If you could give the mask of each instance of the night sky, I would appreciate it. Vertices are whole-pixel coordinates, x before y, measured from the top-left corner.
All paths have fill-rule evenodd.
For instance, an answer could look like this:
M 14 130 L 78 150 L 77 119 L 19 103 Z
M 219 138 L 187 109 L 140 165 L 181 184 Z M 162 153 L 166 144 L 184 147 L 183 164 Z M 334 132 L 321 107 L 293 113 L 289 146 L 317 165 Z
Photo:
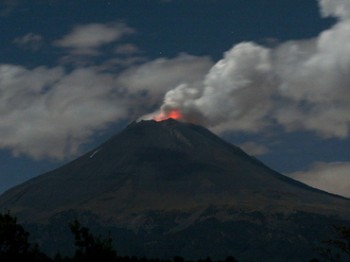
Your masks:
M 123 1 L 83 0 L 68 1 L 60 0 L 3 0 L 0 4 L 0 193 L 30 178 L 57 167 L 94 148 L 134 120 L 150 118 L 160 113 L 166 114 L 176 109 L 180 111 L 184 120 L 204 125 L 220 136 L 242 148 L 279 172 L 325 190 L 350 197 L 350 137 L 350 2 L 346 0 L 183 0 L 127 0 Z

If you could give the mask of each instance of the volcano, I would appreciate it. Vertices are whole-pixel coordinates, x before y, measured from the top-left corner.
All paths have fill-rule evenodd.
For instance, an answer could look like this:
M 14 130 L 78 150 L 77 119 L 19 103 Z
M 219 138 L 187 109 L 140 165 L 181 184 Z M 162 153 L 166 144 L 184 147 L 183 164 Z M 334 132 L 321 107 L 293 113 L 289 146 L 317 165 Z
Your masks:
M 315 246 L 328 237 L 333 224 L 350 224 L 350 203 L 348 199 L 313 188 L 282 175 L 266 166 L 234 145 L 226 142 L 208 130 L 200 126 L 168 119 L 163 121 L 147 121 L 133 122 L 122 131 L 100 146 L 62 167 L 37 177 L 7 191 L 0 198 L 0 211 L 10 210 L 25 225 L 42 248 L 55 253 L 57 249 L 64 252 L 69 238 L 67 224 L 76 218 L 99 232 L 110 231 L 120 254 L 167 258 L 179 255 L 189 259 L 195 259 L 208 257 L 221 258 L 232 255 L 241 261 L 298 261 L 312 259 Z

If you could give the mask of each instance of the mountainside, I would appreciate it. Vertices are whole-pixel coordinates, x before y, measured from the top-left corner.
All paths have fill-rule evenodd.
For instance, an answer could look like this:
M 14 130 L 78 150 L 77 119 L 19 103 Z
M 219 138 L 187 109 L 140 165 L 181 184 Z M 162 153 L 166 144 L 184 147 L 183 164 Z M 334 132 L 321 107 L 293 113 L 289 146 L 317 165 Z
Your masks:
M 34 236 L 38 236 L 38 241 L 48 248 L 52 248 L 43 237 L 38 233 L 49 232 L 56 242 L 63 248 L 67 238 L 60 229 L 62 225 L 77 217 L 98 230 L 109 229 L 115 234 L 120 252 L 131 255 L 141 255 L 165 257 L 180 255 L 190 258 L 211 256 L 220 258 L 234 254 L 238 259 L 252 261 L 264 258 L 279 261 L 282 256 L 288 256 L 292 262 L 313 254 L 312 245 L 316 243 L 318 237 L 326 236 L 328 228 L 333 224 L 350 222 L 350 200 L 315 189 L 277 173 L 236 147 L 222 140 L 203 127 L 169 119 L 161 122 L 149 121 L 134 122 L 121 132 L 102 145 L 65 166 L 30 180 L 4 193 L 0 198 L 0 210 L 10 210 L 31 228 Z

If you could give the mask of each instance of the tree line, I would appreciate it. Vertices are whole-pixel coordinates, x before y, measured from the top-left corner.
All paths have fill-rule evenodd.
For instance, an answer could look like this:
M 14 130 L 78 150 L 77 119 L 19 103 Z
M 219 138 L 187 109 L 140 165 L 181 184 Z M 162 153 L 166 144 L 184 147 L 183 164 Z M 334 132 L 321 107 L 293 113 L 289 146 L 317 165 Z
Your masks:
M 33 244 L 29 242 L 29 233 L 17 222 L 17 218 L 8 213 L 4 214 L 0 214 L 0 262 L 24 261 L 47 262 L 82 262 L 95 261 L 112 262 L 116 261 L 121 262 L 185 262 L 185 259 L 177 255 L 172 259 L 167 260 L 143 258 L 124 256 L 119 256 L 113 247 L 112 243 L 112 239 L 110 235 L 104 238 L 95 235 L 91 233 L 89 228 L 83 226 L 76 220 L 69 224 L 70 230 L 74 237 L 75 253 L 71 256 L 63 256 L 58 253 L 53 258 L 42 252 L 37 244 Z M 318 249 L 320 256 L 327 261 L 350 261 L 350 228 L 343 226 L 335 226 L 336 237 L 322 242 L 324 246 Z M 237 262 L 236 257 L 230 256 L 223 260 L 215 261 L 217 262 Z M 209 257 L 208 258 L 199 260 L 196 262 L 213 262 Z M 315 262 L 320 261 L 319 259 L 311 259 L 310 262 Z

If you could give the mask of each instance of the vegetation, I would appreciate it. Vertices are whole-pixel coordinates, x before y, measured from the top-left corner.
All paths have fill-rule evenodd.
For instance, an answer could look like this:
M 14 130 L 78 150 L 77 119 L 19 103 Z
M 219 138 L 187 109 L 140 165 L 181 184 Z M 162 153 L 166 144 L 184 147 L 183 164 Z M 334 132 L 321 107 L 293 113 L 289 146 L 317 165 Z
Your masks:
M 44 254 L 40 251 L 38 245 L 31 245 L 28 240 L 29 233 L 25 231 L 23 227 L 17 223 L 17 219 L 8 213 L 6 214 L 0 214 L 0 261 L 4 262 L 11 261 L 49 261 L 50 259 Z
M 112 240 L 110 236 L 108 238 L 104 239 L 95 236 L 91 234 L 89 229 L 81 226 L 79 222 L 76 219 L 70 226 L 71 231 L 75 238 L 75 242 L 76 250 L 75 254 L 73 258 L 74 261 L 96 261 L 100 259 L 107 262 L 109 261 L 113 261 L 117 258 L 117 254 L 114 250 L 112 244 Z
M 59 254 L 52 258 L 41 252 L 38 245 L 29 244 L 29 233 L 18 223 L 16 218 L 8 214 L 0 214 L 0 262 L 21 261 L 54 262 L 81 262 L 98 261 L 111 262 L 115 261 L 122 262 L 185 262 L 184 258 L 176 256 L 171 260 L 150 259 L 133 257 L 125 257 L 119 256 L 112 246 L 112 239 L 109 234 L 106 238 L 93 235 L 88 227 L 84 227 L 76 220 L 69 225 L 71 231 L 74 237 L 75 253 L 70 257 L 63 257 Z M 345 226 L 334 226 L 336 234 L 334 238 L 324 241 L 325 247 L 320 249 L 320 253 L 325 260 L 332 261 L 350 261 L 350 228 Z M 222 261 L 217 262 L 238 262 L 235 258 L 231 256 Z M 209 257 L 203 260 L 198 260 L 198 262 L 213 262 Z M 319 261 L 318 259 L 309 260 L 313 262 Z
M 345 226 L 334 226 L 336 236 L 332 239 L 327 240 L 322 242 L 326 245 L 326 248 L 321 248 L 320 251 L 322 257 L 329 261 L 350 261 L 350 228 Z
M 87 227 L 84 227 L 76 220 L 72 223 L 69 226 L 75 240 L 75 254 L 71 257 L 62 257 L 59 253 L 53 258 L 51 258 L 40 251 L 38 245 L 33 245 L 29 243 L 29 233 L 25 231 L 23 227 L 18 223 L 16 218 L 7 213 L 8 214 L 0 214 L 0 261 L 3 262 L 17 261 L 54 262 L 85 262 L 96 261 L 111 262 L 115 261 L 122 262 L 186 262 L 182 257 L 177 256 L 172 260 L 149 259 L 133 257 L 124 257 L 118 256 L 116 251 L 113 249 L 112 240 L 110 235 L 106 238 L 102 238 L 99 236 L 94 236 Z M 219 261 L 222 262 L 238 262 L 234 257 L 227 257 L 225 261 Z M 213 262 L 209 257 L 203 260 L 198 260 L 198 262 Z

